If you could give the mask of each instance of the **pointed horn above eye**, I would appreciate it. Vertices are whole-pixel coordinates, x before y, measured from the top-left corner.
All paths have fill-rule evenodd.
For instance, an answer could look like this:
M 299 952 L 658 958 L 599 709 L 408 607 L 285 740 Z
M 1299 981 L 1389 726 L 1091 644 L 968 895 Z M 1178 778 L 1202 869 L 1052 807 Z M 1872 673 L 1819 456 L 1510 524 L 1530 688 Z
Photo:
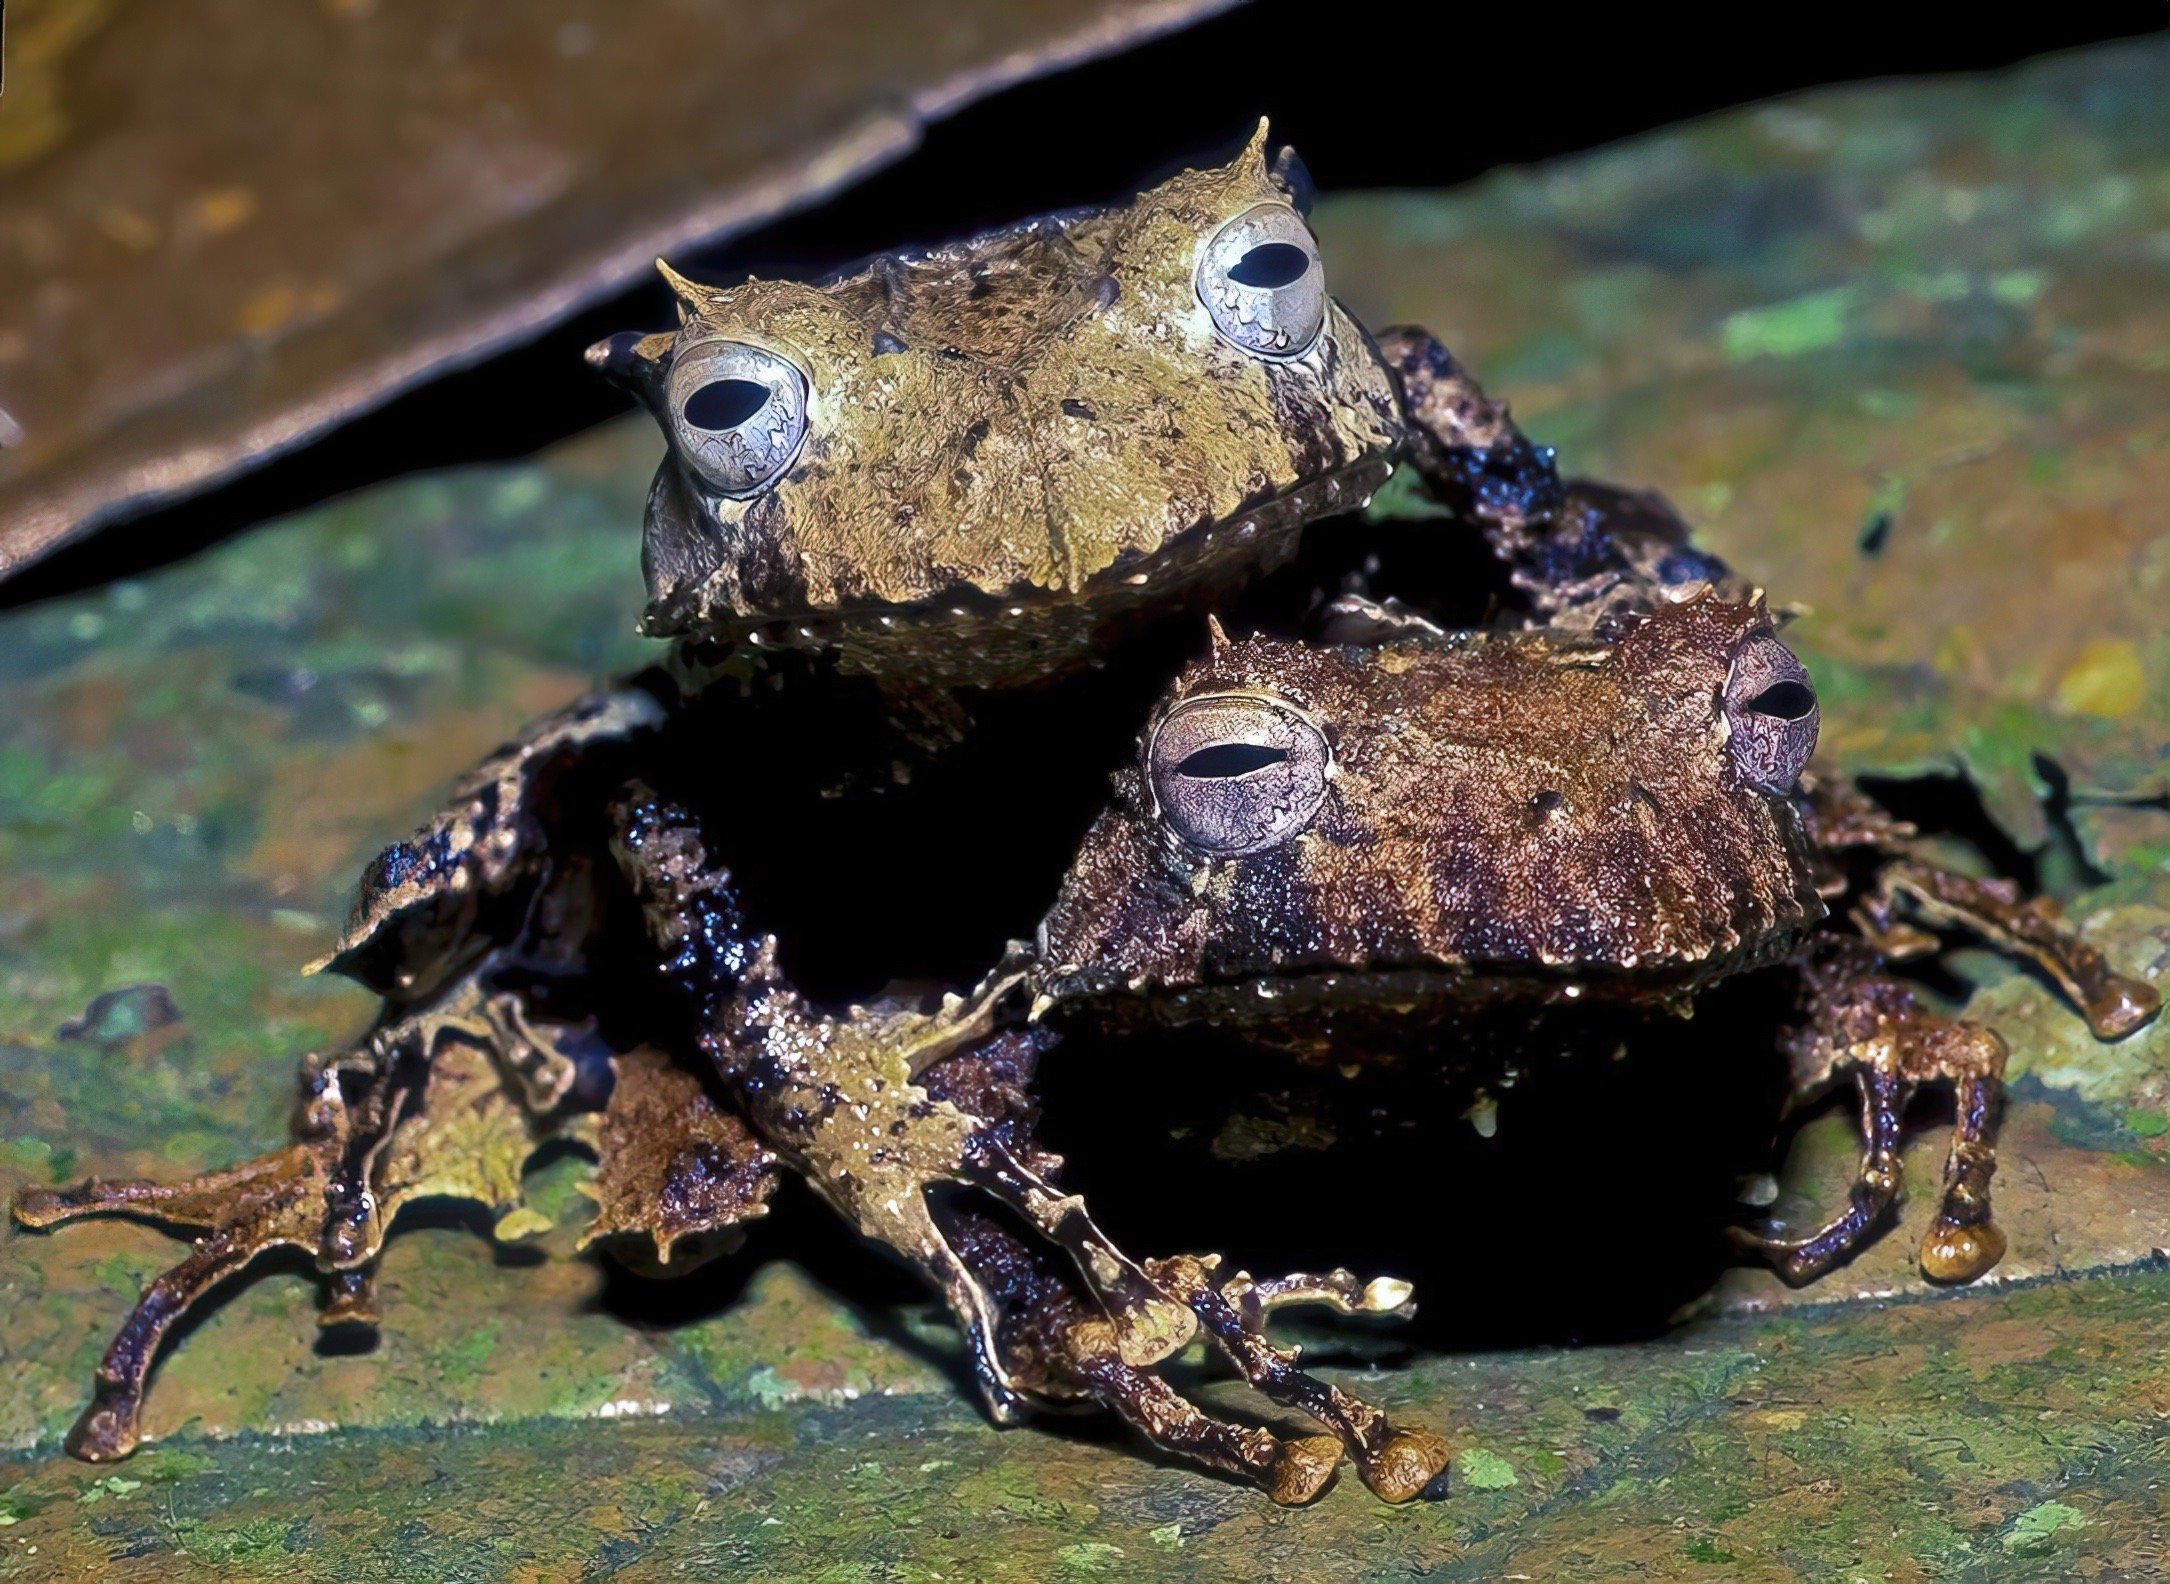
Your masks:
M 1207 619 L 1210 657 L 1216 660 L 1224 658 L 1234 645 L 1217 615 L 1208 614 Z
M 709 306 L 714 296 L 713 289 L 687 278 L 677 271 L 663 258 L 657 257 L 655 264 L 658 272 L 670 288 L 677 300 L 681 321 L 696 316 Z

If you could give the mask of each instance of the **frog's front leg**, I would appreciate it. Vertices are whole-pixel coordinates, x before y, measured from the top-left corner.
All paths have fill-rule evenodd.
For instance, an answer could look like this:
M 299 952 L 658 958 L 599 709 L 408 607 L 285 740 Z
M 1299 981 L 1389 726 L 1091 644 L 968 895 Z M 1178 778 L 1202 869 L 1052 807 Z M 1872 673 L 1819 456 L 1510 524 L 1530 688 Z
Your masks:
M 618 804 L 616 850 L 664 956 L 664 970 L 685 992 L 694 1015 L 694 1035 L 764 1140 L 862 1233 L 910 1259 L 938 1286 L 964 1326 L 991 1409 L 1004 1420 L 1021 1411 L 1021 1393 L 1002 1368 L 992 1305 L 934 1216 L 930 1195 L 957 1188 L 978 1188 L 1004 1203 L 1073 1255 L 1093 1297 L 1102 1304 L 1130 1364 L 1150 1365 L 1185 1343 L 1195 1329 L 1187 1314 L 1099 1230 L 1080 1202 L 1047 1184 L 1008 1117 L 978 1114 L 925 1088 L 914 1075 L 956 1049 L 992 1038 L 1037 1042 L 1037 1035 L 996 1036 L 992 1010 L 1018 977 L 999 970 L 969 1003 L 955 1000 L 933 1015 L 902 1009 L 860 1009 L 834 1018 L 809 1007 L 777 969 L 774 939 L 757 939 L 746 927 L 727 873 L 712 863 L 693 815 L 637 788 Z
M 1341 1457 L 1341 1444 L 1331 1436 L 1285 1438 L 1264 1427 L 1236 1423 L 1208 1412 L 1170 1385 L 1156 1369 L 1126 1363 L 1105 1315 L 1075 1290 L 1076 1278 L 988 1216 L 965 1210 L 953 1219 L 953 1242 L 998 1307 L 997 1339 L 1007 1373 L 1037 1401 L 1053 1407 L 1093 1401 L 1121 1417 L 1151 1444 L 1176 1456 L 1261 1487 L 1279 1504 L 1300 1505 L 1315 1499 L 1331 1483 Z
M 1217 1254 L 1146 1260 L 1142 1272 L 1155 1288 L 1184 1304 L 1209 1340 L 1251 1385 L 1274 1402 L 1300 1410 L 1330 1430 L 1356 1463 L 1365 1484 L 1384 1500 L 1401 1502 L 1425 1491 L 1448 1463 L 1447 1443 L 1423 1431 L 1397 1430 L 1378 1409 L 1299 1369 L 1297 1353 L 1271 1344 L 1264 1332 L 1268 1315 L 1283 1306 L 1322 1305 L 1344 1314 L 1404 1317 L 1413 1312 L 1409 1284 L 1389 1278 L 1363 1282 L 1346 1270 L 1258 1279 L 1242 1271 L 1222 1276 Z M 1063 1318 L 1077 1306 L 1074 1297 L 1043 1282 L 1018 1292 L 1001 1284 L 1017 1263 L 1007 1256 L 994 1260 L 990 1279 L 1014 1332 L 1020 1326 L 1041 1338 L 1035 1357 L 1065 1357 L 1068 1369 L 1092 1383 L 1092 1394 L 1164 1447 L 1261 1483 L 1281 1501 L 1309 1500 L 1319 1449 L 1317 1438 L 1286 1442 L 1206 1417 L 1117 1348 L 1119 1369 L 1095 1356 L 1116 1341 L 1108 1323 L 1074 1324 Z M 1032 1132 L 1038 1118 L 1029 1088 L 1039 1043 L 1011 1032 L 945 1057 L 922 1073 L 928 1090 L 982 1117 L 999 1118 L 1007 1153 L 1033 1173 L 1048 1194 L 1062 1162 L 1039 1145 Z M 977 1270 L 989 1267 L 960 1237 L 957 1243 Z
M 2047 974 L 2084 1015 L 2098 1040 L 2116 1040 L 2147 1024 L 2161 1009 L 2161 995 L 2149 984 L 2115 972 L 2102 952 L 2065 924 L 2046 898 L 2024 898 L 2010 881 L 1974 878 L 1912 859 L 1900 859 L 1883 868 L 1872 891 L 1860 903 L 1857 919 L 1871 940 L 1881 945 L 1906 928 L 1904 917 L 1909 914 L 1927 925 L 1964 928 L 2001 953 L 2033 962 Z
M 1250 1317 L 1209 1278 L 1213 1263 L 1189 1258 L 1140 1266 L 1105 1237 L 1078 1198 L 1053 1185 L 1056 1161 L 1033 1141 L 1027 1081 L 1044 1032 L 995 1029 L 992 1010 L 1017 976 L 998 972 L 976 997 L 931 1014 L 873 1007 L 830 1018 L 810 1009 L 775 969 L 775 942 L 749 933 L 725 872 L 713 865 L 690 813 L 638 790 L 619 803 L 618 851 L 672 977 L 689 996 L 696 1037 L 767 1142 L 862 1233 L 911 1259 L 936 1285 L 964 1330 L 975 1376 L 997 1420 L 1007 1421 L 1033 1402 L 1092 1395 L 1173 1449 L 1260 1480 L 1282 1500 L 1307 1500 L 1323 1483 L 1316 1442 L 1281 1443 L 1262 1432 L 1238 1433 L 1199 1418 L 1146 1372 L 1205 1327 L 1215 1341 L 1267 1395 L 1311 1411 L 1348 1443 L 1372 1488 L 1391 1501 L 1416 1495 L 1446 1463 L 1443 1442 L 1394 1431 L 1377 1412 L 1295 1369 L 1293 1355 L 1267 1345 L 1251 1320 L 1282 1300 L 1405 1301 L 1406 1290 L 1346 1291 L 1342 1281 L 1290 1278 L 1249 1291 Z M 945 1219 L 937 1200 L 974 1189 L 1008 1207 L 1069 1256 L 1069 1270 L 1054 1278 L 1028 1252 L 1022 1266 L 965 1203 Z
M 1928 1012 L 1910 987 L 1875 972 L 1879 958 L 1865 946 L 1825 938 L 1805 951 L 1801 963 L 1810 1021 L 1789 1040 L 1797 1097 L 1807 1099 L 1850 1076 L 1859 1096 L 1863 1154 L 1847 1208 L 1811 1234 L 1791 1237 L 1775 1229 L 1734 1231 L 1742 1246 L 1768 1259 L 1788 1282 L 1806 1283 L 1857 1251 L 1878 1229 L 1898 1194 L 1902 1178 L 1899 1149 L 1904 1111 L 1915 1091 L 1939 1083 L 1953 1090 L 1955 1119 L 1938 1207 L 1920 1247 L 1920 1268 L 1934 1282 L 1971 1282 L 1997 1264 L 2007 1243 L 1993 1222 L 1989 1189 L 1995 1166 L 1994 1137 L 2008 1047 L 1992 1028 Z
M 1448 349 L 1421 327 L 1393 327 L 1379 334 L 1377 343 L 1398 384 L 1408 429 L 1403 452 L 1433 500 L 1480 529 L 1526 602 L 1531 620 L 1552 626 L 1596 628 L 1641 618 L 1660 600 L 1680 598 L 1706 585 L 1733 602 L 1751 598 L 1754 587 L 1715 557 L 1690 547 L 1688 527 L 1660 496 L 1583 480 L 1562 480 L 1550 448 L 1536 445 L 1516 427 L 1506 404 L 1488 397 Z
M 1382 331 L 1375 340 L 1398 386 L 1408 427 L 1405 455 L 1437 502 L 1481 527 L 1497 549 L 1508 550 L 1549 525 L 1565 505 L 1565 491 L 1550 448 L 1536 445 L 1516 427 L 1506 404 L 1490 398 L 1447 348 L 1423 328 L 1398 325 Z
M 353 1048 L 304 1064 L 302 1111 L 296 1142 L 250 1161 L 174 1184 L 92 1179 L 67 1189 L 25 1191 L 13 1209 L 22 1224 L 43 1229 L 91 1215 L 125 1215 L 200 1232 L 188 1257 L 153 1280 L 118 1331 L 97 1369 L 93 1400 L 69 1440 L 70 1450 L 93 1462 L 125 1457 L 138 1443 L 141 1408 L 147 1377 L 169 1330 L 211 1289 L 274 1248 L 303 1249 L 331 1279 L 320 1319 L 327 1325 L 374 1320 L 373 1269 L 388 1223 L 403 1201 L 425 1194 L 458 1194 L 506 1211 L 519 1202 L 519 1168 L 535 1141 L 487 1051 L 496 1025 L 492 993 L 470 978 L 430 1005 L 389 1019 Z

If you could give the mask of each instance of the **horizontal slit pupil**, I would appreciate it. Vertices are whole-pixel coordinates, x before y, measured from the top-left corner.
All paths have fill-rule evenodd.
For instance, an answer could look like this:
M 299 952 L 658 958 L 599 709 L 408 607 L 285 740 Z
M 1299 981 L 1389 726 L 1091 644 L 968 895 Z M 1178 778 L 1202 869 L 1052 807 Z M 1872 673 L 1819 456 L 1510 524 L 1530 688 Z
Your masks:
M 1788 720 L 1802 719 L 1816 707 L 1814 692 L 1804 684 L 1796 681 L 1782 681 L 1766 689 L 1749 702 L 1748 708 L 1754 712 Z
M 1277 242 L 1252 247 L 1229 271 L 1229 278 L 1242 286 L 1263 289 L 1272 289 L 1288 285 L 1301 278 L 1310 267 L 1310 254 L 1293 244 Z
M 718 431 L 736 428 L 752 417 L 768 403 L 771 395 L 769 387 L 759 382 L 736 378 L 713 381 L 697 389 L 685 402 L 684 416 L 689 425 L 702 430 Z
M 1291 755 L 1285 750 L 1265 745 L 1241 743 L 1223 743 L 1198 750 L 1184 758 L 1179 767 L 1179 773 L 1192 778 L 1234 778 L 1287 760 Z

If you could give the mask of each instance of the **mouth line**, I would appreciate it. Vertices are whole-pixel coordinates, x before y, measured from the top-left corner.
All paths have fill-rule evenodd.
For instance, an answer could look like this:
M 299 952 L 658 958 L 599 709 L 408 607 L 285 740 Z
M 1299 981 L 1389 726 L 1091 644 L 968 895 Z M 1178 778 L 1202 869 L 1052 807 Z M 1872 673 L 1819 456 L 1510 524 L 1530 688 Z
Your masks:
M 1492 1005 L 1610 1005 L 1660 1002 L 1693 990 L 1727 972 L 1757 965 L 1717 953 L 1630 968 L 1606 963 L 1409 963 L 1363 968 L 1322 967 L 1206 980 L 1186 984 L 1110 982 L 1091 983 L 1084 972 L 1057 979 L 1048 991 L 1056 1016 L 1065 1008 L 1093 1009 L 1142 1008 L 1175 1023 L 1190 1017 L 1239 1023 L 1264 1022 L 1318 1012 L 1371 1013 L 1407 1017 L 1454 1008 L 1480 1008 Z

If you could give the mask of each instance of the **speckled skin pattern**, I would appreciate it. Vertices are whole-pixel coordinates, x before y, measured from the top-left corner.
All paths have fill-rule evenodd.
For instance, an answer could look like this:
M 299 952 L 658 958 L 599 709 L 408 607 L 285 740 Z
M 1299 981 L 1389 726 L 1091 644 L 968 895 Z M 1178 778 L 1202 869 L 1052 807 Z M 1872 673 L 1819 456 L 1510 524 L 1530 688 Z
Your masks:
M 1141 768 L 1121 772 L 1111 807 L 1092 827 L 1042 932 L 1046 992 L 1060 999 L 1125 990 L 1153 993 L 1314 974 L 1419 971 L 1467 981 L 1473 999 L 1513 990 L 1660 996 L 1784 956 L 1795 936 L 1822 917 L 1807 833 L 1791 802 L 1744 783 L 1729 756 L 1720 696 L 1741 640 L 1769 628 L 1762 608 L 1710 598 L 1669 605 L 1610 646 L 1544 629 L 1356 647 L 1309 646 L 1261 638 L 1223 645 L 1181 679 L 1159 715 L 1211 694 L 1258 693 L 1285 700 L 1312 716 L 1333 740 L 1333 766 L 1322 805 L 1296 838 L 1256 854 L 1220 859 L 1199 854 L 1163 828 Z M 1273 1014 L 1255 994 L 1234 1001 Z
M 674 444 L 650 493 L 645 552 L 651 633 L 735 636 L 756 628 L 775 642 L 839 642 L 868 669 L 978 681 L 1016 666 L 1037 673 L 1084 658 L 1100 626 L 1127 607 L 1166 603 L 1198 585 L 1236 582 L 1289 555 L 1303 521 L 1364 500 L 1384 478 L 1405 434 L 1396 386 L 1359 326 L 1333 303 L 1316 341 L 1294 358 L 1252 357 L 1218 336 L 1193 278 L 1200 241 L 1246 210 L 1290 201 L 1267 161 L 1264 126 L 1231 165 L 1180 173 L 1129 205 L 1034 221 L 923 253 L 892 254 L 828 284 L 757 280 L 720 290 L 676 278 L 682 321 L 675 334 L 602 345 L 594 356 L 655 405 Z M 806 445 L 784 479 L 749 500 L 708 489 L 677 451 L 667 385 L 673 356 L 720 339 L 769 349 L 803 370 L 810 392 Z

